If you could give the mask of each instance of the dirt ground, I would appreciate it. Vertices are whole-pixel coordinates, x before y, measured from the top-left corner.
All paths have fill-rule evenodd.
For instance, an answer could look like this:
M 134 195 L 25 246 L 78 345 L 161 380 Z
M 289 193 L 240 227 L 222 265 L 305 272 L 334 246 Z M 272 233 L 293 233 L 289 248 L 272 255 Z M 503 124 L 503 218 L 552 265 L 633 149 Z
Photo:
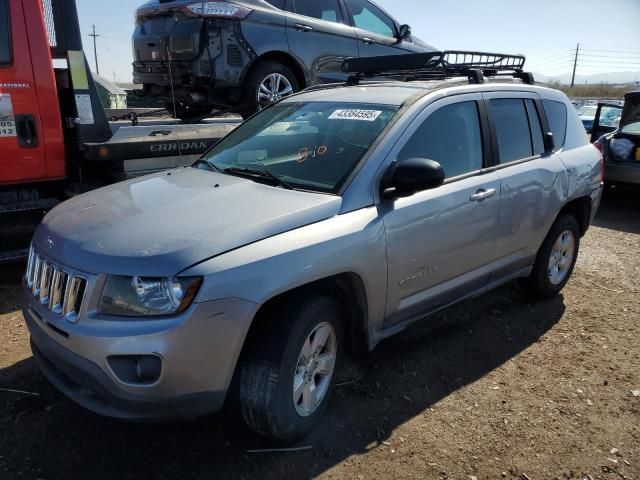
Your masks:
M 608 192 L 595 224 L 584 239 L 576 272 L 561 297 L 543 303 L 527 304 L 515 283 L 457 306 L 380 345 L 373 353 L 352 362 L 343 373 L 326 422 L 300 446 L 312 448 L 295 452 L 249 453 L 269 446 L 246 431 L 234 410 L 196 421 L 156 425 L 130 424 L 93 415 L 72 403 L 52 388 L 34 366 L 28 346 L 28 337 L 20 311 L 19 281 L 24 266 L 0 268 L 0 479 L 140 479 L 231 478 L 290 479 L 315 477 L 359 480 L 383 478 L 460 479 L 640 479 L 640 397 L 632 394 L 640 384 L 640 189 Z M 2 389 L 25 390 L 38 396 L 9 392 Z

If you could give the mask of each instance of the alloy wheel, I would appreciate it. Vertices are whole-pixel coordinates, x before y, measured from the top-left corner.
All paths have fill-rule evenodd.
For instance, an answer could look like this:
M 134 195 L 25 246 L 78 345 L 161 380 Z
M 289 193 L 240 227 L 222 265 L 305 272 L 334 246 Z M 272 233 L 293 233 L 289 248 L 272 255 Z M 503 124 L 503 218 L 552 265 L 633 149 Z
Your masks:
M 296 412 L 300 417 L 308 417 L 318 408 L 329 389 L 334 371 L 337 351 L 337 337 L 332 324 L 325 322 L 316 326 L 306 340 L 299 355 L 293 378 L 293 401 Z
M 277 73 L 270 74 L 260 83 L 257 94 L 257 102 L 259 109 L 263 109 L 272 103 L 276 102 L 294 93 L 292 84 L 284 75 Z
M 549 260 L 548 269 L 548 274 L 550 282 L 554 285 L 559 285 L 565 280 L 573 263 L 575 252 L 576 240 L 574 234 L 571 230 L 565 230 L 559 236 L 553 246 Z

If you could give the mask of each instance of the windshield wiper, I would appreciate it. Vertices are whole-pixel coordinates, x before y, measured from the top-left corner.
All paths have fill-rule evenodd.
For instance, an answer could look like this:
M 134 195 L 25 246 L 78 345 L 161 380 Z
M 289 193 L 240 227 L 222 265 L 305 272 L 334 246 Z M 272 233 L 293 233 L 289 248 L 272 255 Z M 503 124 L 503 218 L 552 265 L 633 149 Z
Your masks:
M 227 173 L 233 175 L 245 177 L 251 179 L 269 180 L 276 185 L 289 190 L 294 190 L 294 187 L 279 177 L 266 170 L 261 170 L 245 168 L 231 167 L 223 170 L 223 173 Z

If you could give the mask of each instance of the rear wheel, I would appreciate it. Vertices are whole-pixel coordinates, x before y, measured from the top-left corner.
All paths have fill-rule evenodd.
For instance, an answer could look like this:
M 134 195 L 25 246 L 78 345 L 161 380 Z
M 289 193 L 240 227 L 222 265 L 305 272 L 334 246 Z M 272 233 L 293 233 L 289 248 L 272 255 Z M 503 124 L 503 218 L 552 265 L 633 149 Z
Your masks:
M 330 297 L 316 296 L 305 298 L 289 306 L 273 310 L 272 328 L 258 340 L 255 350 L 243 363 L 240 374 L 240 400 L 242 416 L 249 427 L 259 434 L 283 442 L 292 442 L 309 434 L 317 424 L 325 412 L 334 387 L 336 370 L 341 354 L 342 328 L 338 303 Z
M 249 75 L 245 81 L 245 85 L 243 101 L 244 105 L 241 114 L 245 119 L 258 111 L 281 99 L 291 95 L 300 89 L 297 79 L 291 70 L 281 63 L 274 61 L 265 61 L 258 64 Z
M 535 299 L 548 299 L 556 295 L 564 288 L 572 273 L 578 256 L 580 239 L 580 228 L 575 218 L 570 215 L 561 215 L 555 222 L 538 253 L 534 267 L 530 276 L 522 281 L 522 285 L 529 296 Z

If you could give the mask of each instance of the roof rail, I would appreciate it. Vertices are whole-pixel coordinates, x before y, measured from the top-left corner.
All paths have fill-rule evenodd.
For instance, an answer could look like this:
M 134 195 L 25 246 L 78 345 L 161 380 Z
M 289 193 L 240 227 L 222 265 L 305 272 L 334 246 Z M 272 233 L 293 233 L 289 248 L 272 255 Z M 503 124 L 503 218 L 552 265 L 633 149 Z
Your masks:
M 362 80 L 374 77 L 380 77 L 405 81 L 426 80 L 439 80 L 456 77 L 467 77 L 472 83 L 484 83 L 484 77 L 505 76 L 510 76 L 521 79 L 524 83 L 533 84 L 534 80 L 532 73 L 523 71 L 525 60 L 525 56 L 472 51 L 463 51 L 451 50 L 422 53 L 375 57 L 348 58 L 343 62 L 342 71 L 352 74 L 346 82 L 351 85 L 357 84 Z

